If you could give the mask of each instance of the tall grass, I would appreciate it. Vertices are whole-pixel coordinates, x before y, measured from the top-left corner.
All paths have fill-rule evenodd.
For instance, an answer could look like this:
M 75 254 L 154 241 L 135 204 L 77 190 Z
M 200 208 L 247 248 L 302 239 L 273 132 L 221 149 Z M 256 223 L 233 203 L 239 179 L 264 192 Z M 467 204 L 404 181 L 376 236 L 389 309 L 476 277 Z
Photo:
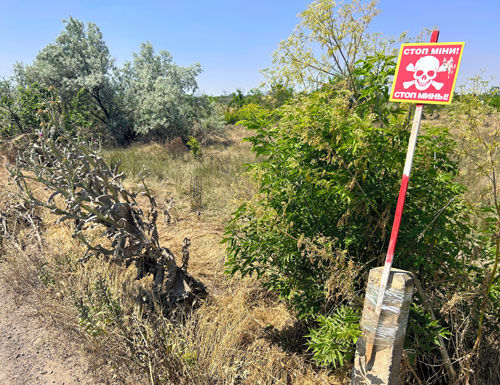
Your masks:
M 146 175 L 146 181 L 161 198 L 174 198 L 184 207 L 189 204 L 192 181 L 196 176 L 200 182 L 202 187 L 201 203 L 204 211 L 208 216 L 222 217 L 226 218 L 237 206 L 238 200 L 250 197 L 254 192 L 254 185 L 243 173 L 245 169 L 245 164 L 255 162 L 255 155 L 250 151 L 250 146 L 241 140 L 245 133 L 242 128 L 236 128 L 229 132 L 230 145 L 221 143 L 212 145 L 203 149 L 203 155 L 201 159 L 196 159 L 187 149 L 183 152 L 175 151 L 169 151 L 169 146 L 156 143 L 109 150 L 104 152 L 106 158 L 112 163 L 120 162 L 120 170 L 125 172 L 131 182 L 137 182 L 141 179 L 142 175 Z

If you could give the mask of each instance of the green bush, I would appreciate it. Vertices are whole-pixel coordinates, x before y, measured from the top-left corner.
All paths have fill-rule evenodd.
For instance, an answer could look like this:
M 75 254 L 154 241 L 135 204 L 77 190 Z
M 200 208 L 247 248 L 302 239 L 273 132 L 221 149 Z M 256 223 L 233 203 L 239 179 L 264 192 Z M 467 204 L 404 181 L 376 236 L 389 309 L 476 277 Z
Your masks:
M 500 111 L 500 87 L 496 86 L 491 88 L 486 98 L 488 104 L 493 107 L 498 111 Z
M 202 152 L 202 148 L 199 142 L 195 137 L 191 136 L 190 136 L 187 142 L 187 146 L 189 147 L 191 152 L 196 159 L 201 159 L 203 154 Z
M 40 122 L 45 120 L 45 110 L 48 103 L 58 100 L 57 94 L 53 88 L 45 88 L 35 83 L 25 87 L 20 87 L 10 80 L 3 80 L 0 84 L 0 136 L 4 137 L 11 137 L 22 133 L 33 132 L 40 127 Z
M 239 115 L 240 109 L 231 108 L 231 107 L 225 111 L 224 116 L 225 122 L 229 124 L 236 124 L 240 119 L 240 113 Z
M 361 117 L 356 106 L 352 107 L 350 95 L 325 91 L 300 96 L 293 102 L 273 110 L 249 104 L 242 109 L 247 119 L 241 122 L 251 130 L 250 142 L 261 162 L 249 165 L 248 170 L 260 187 L 254 198 L 239 207 L 227 227 L 225 241 L 228 245 L 227 270 L 230 274 L 257 275 L 265 287 L 274 292 L 294 309 L 298 317 L 307 321 L 311 325 L 309 346 L 319 364 L 340 365 L 352 356 L 354 335 L 346 335 L 342 350 L 334 343 L 326 351 L 320 336 L 328 330 L 329 314 L 344 304 L 354 312 L 360 309 L 368 270 L 384 263 L 410 132 L 405 124 L 407 114 L 385 110 L 387 126 L 380 127 L 380 117 L 364 109 Z M 464 187 L 456 182 L 458 164 L 451 158 L 455 144 L 446 128 L 425 127 L 419 138 L 394 266 L 415 272 L 428 292 L 438 289 L 453 293 L 464 284 L 467 265 L 464 256 L 470 255 L 470 210 L 463 200 Z M 434 335 L 438 330 L 434 326 L 423 321 L 411 330 L 426 330 Z
M 227 228 L 228 257 L 227 266 L 230 273 L 257 274 L 268 288 L 275 291 L 298 311 L 300 318 L 313 318 L 318 314 L 327 314 L 335 303 L 330 298 L 345 289 L 339 288 L 341 282 L 332 283 L 332 273 L 351 263 L 354 271 L 348 274 L 362 278 L 369 269 L 383 263 L 409 136 L 401 118 L 393 117 L 388 128 L 373 127 L 369 119 L 362 119 L 350 109 L 348 97 L 325 92 L 300 97 L 294 104 L 283 106 L 273 114 L 255 107 L 254 120 L 245 122 L 254 134 L 248 139 L 263 161 L 249 166 L 249 170 L 259 183 L 260 189 L 254 200 L 245 203 L 237 210 Z M 402 225 L 396 259 L 396 266 L 417 272 L 422 280 L 446 277 L 463 266 L 456 257 L 468 247 L 467 236 L 469 231 L 466 207 L 460 198 L 464 188 L 455 182 L 456 165 L 448 156 L 454 145 L 447 129 L 429 129 L 420 137 Z M 361 278 L 350 292 L 342 293 L 338 300 L 349 299 L 364 285 Z
M 317 329 L 311 329 L 310 334 L 305 337 L 309 337 L 308 347 L 313 353 L 313 357 L 316 362 L 325 366 L 332 366 L 335 368 L 343 366 L 345 362 L 353 358 L 353 350 L 358 338 L 361 334 L 359 327 L 360 316 L 358 312 L 347 306 L 342 306 L 328 316 L 319 316 L 316 321 L 319 326 Z

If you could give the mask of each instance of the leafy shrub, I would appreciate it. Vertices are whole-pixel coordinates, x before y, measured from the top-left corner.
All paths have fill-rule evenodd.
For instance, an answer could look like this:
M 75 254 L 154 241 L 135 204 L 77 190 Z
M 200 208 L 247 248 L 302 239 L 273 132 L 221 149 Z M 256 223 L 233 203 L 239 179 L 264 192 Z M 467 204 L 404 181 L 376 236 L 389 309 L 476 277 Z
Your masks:
M 337 309 L 331 314 L 327 316 L 320 315 L 316 320 L 319 326 L 315 329 L 310 329 L 310 334 L 306 336 L 309 340 L 307 344 L 309 349 L 313 352 L 313 357 L 316 362 L 325 366 L 332 366 L 335 368 L 343 366 L 345 362 L 353 358 L 353 350 L 358 338 L 361 334 L 359 327 L 360 316 L 358 312 L 349 307 L 344 305 Z
M 244 119 L 245 111 L 245 106 L 250 105 L 258 105 L 270 109 L 280 107 L 288 101 L 292 99 L 294 92 L 293 88 L 285 86 L 283 83 L 275 82 L 264 92 L 259 89 L 254 89 L 244 96 L 241 90 L 237 90 L 237 93 L 229 95 L 230 99 L 227 104 L 224 114 L 225 121 L 230 124 L 237 124 L 237 122 Z
M 497 88 L 492 89 L 490 94 L 488 98 L 488 104 L 493 107 L 496 108 L 497 111 L 500 111 L 500 91 L 499 87 L 495 87 Z
M 0 135 L 5 138 L 28 132 L 32 132 L 40 126 L 40 121 L 45 119 L 44 115 L 44 111 L 48 103 L 56 101 L 58 98 L 57 94 L 53 88 L 46 88 L 41 86 L 36 83 L 33 83 L 25 87 L 20 87 L 10 80 L 3 80 L 0 84 Z
M 336 289 L 331 288 L 331 273 L 336 270 L 339 261 L 359 267 L 360 277 L 384 260 L 388 231 L 393 214 L 409 135 L 400 118 L 393 117 L 393 123 L 387 128 L 374 128 L 369 119 L 362 120 L 348 108 L 348 97 L 329 93 L 317 93 L 297 99 L 296 103 L 280 108 L 276 113 L 279 119 L 259 109 L 253 120 L 245 122 L 255 133 L 249 139 L 255 152 L 264 160 L 249 167 L 249 171 L 259 181 L 260 189 L 255 199 L 244 204 L 237 210 L 227 228 L 228 256 L 227 264 L 229 273 L 255 274 L 262 278 L 265 286 L 275 291 L 296 309 L 301 318 L 314 318 L 316 314 L 327 314 L 333 304 L 330 300 L 333 292 L 342 291 L 340 282 L 335 283 Z M 460 197 L 463 187 L 455 182 L 456 165 L 448 155 L 454 144 L 446 129 L 429 129 L 420 137 L 404 220 L 401 229 L 397 262 L 398 267 L 416 271 L 423 280 L 448 275 L 462 266 L 456 257 L 467 248 L 467 210 Z M 353 289 L 353 293 L 363 287 L 362 280 Z M 348 300 L 353 294 L 345 293 L 341 297 Z
M 190 136 L 187 143 L 187 146 L 190 148 L 191 152 L 196 159 L 201 159 L 203 154 L 202 153 L 202 149 L 200 144 L 196 138 L 192 136 Z
M 369 56 L 359 61 L 353 71 L 356 81 L 356 87 L 359 91 L 358 98 L 357 112 L 362 117 L 370 113 L 375 114 L 378 123 L 387 126 L 389 123 L 389 118 L 399 107 L 389 104 L 390 79 L 395 74 L 396 57 L 379 54 L 373 56 Z
M 447 328 L 440 325 L 439 321 L 432 319 L 429 314 L 425 312 L 423 308 L 416 303 L 412 303 L 407 330 L 408 337 L 405 340 L 405 347 L 410 351 L 409 356 L 410 362 L 415 361 L 417 355 L 416 352 L 419 354 L 432 355 L 432 353 L 439 345 L 439 336 L 445 339 L 449 338 L 451 333 Z
M 242 122 L 253 131 L 248 140 L 262 161 L 249 166 L 248 171 L 258 182 L 259 190 L 253 199 L 240 206 L 227 226 L 225 241 L 228 245 L 227 270 L 230 274 L 256 274 L 266 288 L 275 292 L 296 311 L 297 316 L 314 325 L 315 319 L 321 329 L 327 330 L 327 315 L 343 304 L 355 311 L 361 307 L 367 273 L 371 268 L 383 264 L 409 137 L 404 116 L 396 111 L 388 116 L 388 126 L 381 127 L 377 115 L 364 111 L 364 119 L 351 106 L 350 94 L 334 93 L 330 91 L 299 96 L 294 102 L 275 110 L 269 110 L 253 105 L 245 106 L 248 119 Z M 455 145 L 447 129 L 426 127 L 419 139 L 403 221 L 400 231 L 396 262 L 397 267 L 416 272 L 426 289 L 432 292 L 440 281 L 440 290 L 455 291 L 462 287 L 467 269 L 464 257 L 470 255 L 470 210 L 463 200 L 464 187 L 456 182 L 457 164 L 450 156 Z M 309 342 L 319 363 L 337 365 L 349 360 L 353 347 L 353 336 L 346 336 L 343 354 L 335 344 L 328 353 L 318 339 L 321 333 L 312 326 L 309 336 L 318 342 Z M 435 338 L 438 328 L 424 322 L 417 325 Z
M 227 124 L 235 124 L 240 120 L 240 113 L 239 115 L 240 109 L 232 108 L 228 108 L 224 114 L 224 118 Z

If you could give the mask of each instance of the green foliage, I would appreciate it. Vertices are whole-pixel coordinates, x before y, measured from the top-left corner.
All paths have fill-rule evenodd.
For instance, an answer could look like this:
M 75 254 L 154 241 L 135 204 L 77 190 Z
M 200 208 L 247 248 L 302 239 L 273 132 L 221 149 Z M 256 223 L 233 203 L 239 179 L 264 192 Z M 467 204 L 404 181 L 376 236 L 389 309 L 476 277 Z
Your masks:
M 122 322 L 123 312 L 120 305 L 113 295 L 104 277 L 98 276 L 94 283 L 91 287 L 87 287 L 83 294 L 84 296 L 75 300 L 74 305 L 78 313 L 78 318 L 79 326 L 87 333 L 93 336 L 97 336 L 106 333 L 112 325 L 118 325 Z
M 409 136 L 402 117 L 392 116 L 389 128 L 374 127 L 368 116 L 364 120 L 349 107 L 349 96 L 324 92 L 303 96 L 271 113 L 254 105 L 255 117 L 244 122 L 254 131 L 249 140 L 262 162 L 250 165 L 248 169 L 258 182 L 260 189 L 256 197 L 239 208 L 227 228 L 226 240 L 229 252 L 227 267 L 232 274 L 258 274 L 265 286 L 275 291 L 295 309 L 300 317 L 309 319 L 328 312 L 339 302 L 352 299 L 355 292 L 363 287 L 361 278 L 368 270 L 381 262 L 387 245 L 390 222 L 392 218 Z M 445 277 L 462 268 L 458 255 L 467 251 L 468 224 L 467 208 L 460 198 L 464 188 L 455 182 L 456 164 L 448 155 L 455 146 L 446 129 L 429 129 L 420 138 L 400 236 L 397 261 L 398 267 L 418 272 L 423 280 Z M 352 282 L 357 282 L 350 292 L 344 292 L 340 281 L 332 282 L 332 276 L 348 265 L 352 264 Z
M 71 129 L 80 133 L 85 132 L 89 132 L 94 123 L 94 119 L 92 119 L 91 108 L 92 108 L 86 95 L 86 91 L 84 89 L 80 89 L 80 91 L 76 95 L 71 101 L 66 112 L 66 126 Z
M 162 51 L 157 55 L 150 43 L 142 43 L 139 54 L 134 54 L 133 63 L 126 62 L 122 69 L 117 69 L 99 28 L 93 23 L 85 23 L 70 17 L 65 23 L 65 28 L 54 41 L 39 52 L 34 62 L 30 66 L 16 65 L 14 79 L 0 86 L 0 120 L 4 133 L 26 132 L 26 118 L 30 125 L 37 125 L 33 111 L 37 110 L 34 90 L 55 89 L 61 100 L 67 126 L 71 126 L 71 132 L 82 131 L 90 135 L 105 135 L 106 140 L 115 144 L 126 144 L 135 137 L 148 135 L 149 138 L 170 138 L 181 136 L 184 140 L 191 134 L 202 140 L 210 135 L 220 135 L 224 127 L 222 115 L 207 97 L 194 95 L 198 87 L 196 78 L 202 70 L 199 64 L 183 67 L 176 65 L 167 51 Z
M 36 83 L 32 83 L 25 87 L 16 86 L 15 82 L 11 80 L 3 80 L 0 84 L 0 135 L 3 137 L 10 137 L 22 133 L 33 132 L 40 127 L 40 124 L 43 119 L 43 112 L 48 102 L 57 100 L 57 94 L 53 88 L 46 88 L 41 86 Z
M 251 130 L 255 130 L 270 124 L 278 119 L 279 115 L 277 110 L 269 109 L 254 103 L 251 103 L 246 105 L 240 109 L 238 115 L 239 119 L 236 123 L 242 125 Z
M 229 108 L 225 111 L 224 116 L 224 118 L 227 124 L 235 124 L 240 120 L 241 120 L 239 116 L 239 109 L 233 109 Z
M 287 86 L 282 83 L 278 82 L 273 82 L 268 91 L 265 105 L 274 108 L 280 107 L 293 98 L 294 92 L 293 87 Z
M 488 96 L 487 97 L 487 101 L 489 105 L 493 107 L 498 111 L 500 111 L 500 87 L 496 86 L 491 88 Z
M 245 99 L 243 93 L 244 92 L 240 89 L 237 89 L 236 92 L 231 95 L 230 94 L 231 98 L 228 104 L 229 108 L 230 107 L 242 108 L 245 103 Z
M 363 117 L 370 113 L 375 114 L 378 121 L 381 125 L 387 126 L 389 123 L 389 117 L 396 112 L 396 106 L 389 104 L 389 95 L 392 77 L 395 73 L 396 57 L 379 54 L 374 56 L 368 56 L 363 60 L 358 61 L 353 71 L 353 76 L 356 82 L 356 88 L 359 92 L 357 102 L 357 112 Z
M 194 93 L 197 89 L 196 77 L 201 71 L 200 64 L 195 64 L 189 67 L 180 67 L 175 64 L 169 52 L 162 50 L 156 55 L 153 46 L 149 43 L 141 43 L 140 52 L 134 55 L 133 63 L 126 62 L 119 75 L 120 79 L 121 93 L 125 108 L 130 114 L 135 132 L 139 134 L 157 133 L 161 136 L 170 138 L 178 136 L 186 137 L 190 127 L 196 117 L 196 100 Z
M 344 2 L 337 2 L 333 0 L 317 0 L 309 4 L 306 10 L 299 14 L 300 22 L 289 37 L 281 42 L 273 57 L 273 66 L 263 71 L 270 84 L 280 84 L 309 92 L 328 88 L 349 89 L 355 102 L 366 97 L 366 86 L 375 87 L 390 87 L 386 79 L 382 81 L 383 68 L 377 68 L 373 65 L 377 61 L 384 66 L 386 57 L 396 55 L 400 43 L 410 40 L 404 32 L 397 38 L 384 38 L 378 33 L 370 33 L 370 23 L 380 12 L 376 7 L 378 0 L 367 1 L 355 0 Z M 373 110 L 382 105 L 380 100 L 374 100 Z M 378 82 L 372 84 L 372 73 Z M 386 93 L 376 93 L 378 99 Z M 379 113 L 379 119 L 384 120 L 384 115 Z M 378 58 L 385 59 L 380 62 Z M 361 69 L 359 62 L 362 61 Z
M 68 105 L 64 105 L 57 90 L 53 87 L 46 88 L 35 83 L 31 83 L 24 87 L 19 86 L 15 87 L 13 81 L 4 81 L 1 91 L 2 95 L 0 99 L 0 135 L 5 138 L 25 133 L 33 133 L 37 131 L 50 120 L 50 115 L 55 111 L 62 119 L 61 124 L 65 131 L 76 136 L 95 137 L 101 134 L 94 125 L 94 120 L 91 114 L 91 107 L 84 88 L 80 90 Z
M 410 358 L 414 360 L 416 356 L 416 353 L 420 355 L 428 355 L 439 346 L 438 335 L 445 339 L 449 339 L 451 333 L 446 327 L 442 327 L 437 320 L 432 320 L 429 314 L 425 312 L 423 308 L 415 303 L 412 303 L 407 330 L 408 339 L 407 337 L 405 341 L 405 348 L 414 350 L 414 354 Z
M 258 89 L 253 89 L 246 95 L 243 94 L 241 90 L 238 89 L 236 93 L 229 95 L 230 99 L 226 107 L 224 114 L 225 121 L 230 124 L 236 124 L 240 121 L 245 119 L 245 107 L 248 105 L 257 105 L 265 107 L 269 109 L 276 108 L 283 105 L 293 97 L 293 89 L 280 83 L 273 83 L 265 93 Z
M 316 320 L 318 327 L 309 331 L 307 346 L 313 353 L 313 358 L 319 365 L 326 366 L 341 367 L 353 358 L 354 348 L 358 338 L 361 334 L 359 327 L 360 316 L 358 312 L 347 306 L 341 306 L 329 315 L 325 316 L 320 315 Z
M 273 68 L 266 71 L 267 76 L 274 81 L 277 80 L 285 84 L 296 85 L 308 90 L 316 90 L 333 78 L 339 78 L 353 85 L 352 71 L 355 63 L 366 55 L 373 54 L 372 35 L 366 32 L 371 21 L 378 13 L 375 0 L 365 5 L 359 0 L 355 0 L 350 3 L 337 5 L 336 1 L 326 0 L 319 0 L 311 3 L 306 10 L 299 14 L 301 21 L 296 27 L 292 35 L 280 43 L 278 50 L 273 55 Z
M 20 74 L 18 69 L 18 82 L 22 84 L 20 77 L 24 77 L 24 81 L 37 82 L 45 87 L 55 87 L 58 91 L 65 106 L 69 107 L 76 96 L 81 99 L 85 97 L 94 121 L 106 125 L 112 117 L 113 109 L 113 90 L 110 78 L 110 73 L 114 66 L 113 60 L 105 43 L 101 32 L 95 24 L 89 22 L 86 26 L 80 21 L 71 17 L 66 22 L 65 28 L 52 44 L 50 44 L 40 51 L 32 65 L 22 69 L 24 76 Z M 83 90 L 82 94 L 78 95 Z
M 201 146 L 197 139 L 195 137 L 191 136 L 190 136 L 187 143 L 187 146 L 190 148 L 191 152 L 196 159 L 201 159 L 203 155 Z

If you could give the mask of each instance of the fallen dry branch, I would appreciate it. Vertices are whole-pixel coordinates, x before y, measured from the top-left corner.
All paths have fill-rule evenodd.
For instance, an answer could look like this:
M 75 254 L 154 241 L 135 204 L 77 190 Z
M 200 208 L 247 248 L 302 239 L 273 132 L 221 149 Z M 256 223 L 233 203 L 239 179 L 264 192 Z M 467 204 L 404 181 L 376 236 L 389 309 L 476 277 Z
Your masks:
M 131 192 L 124 188 L 122 182 L 125 174 L 118 171 L 118 164 L 110 168 L 99 153 L 98 149 L 87 141 L 78 139 L 52 128 L 27 137 L 26 145 L 19 152 L 16 164 L 8 170 L 20 189 L 21 197 L 31 205 L 45 207 L 58 216 L 58 222 L 72 221 L 74 225 L 73 236 L 78 238 L 86 247 L 86 252 L 80 261 L 84 262 L 92 256 L 103 257 L 127 266 L 134 262 L 137 268 L 137 280 L 149 274 L 153 275 L 153 294 L 156 301 L 160 303 L 163 309 L 170 309 L 181 303 L 191 303 L 197 298 L 206 294 L 205 286 L 188 274 L 187 269 L 189 239 L 185 240 L 183 252 L 183 266 L 178 268 L 173 254 L 169 249 L 160 245 L 158 237 L 157 224 L 158 213 L 155 199 L 145 184 L 140 185 L 143 190 L 138 194 Z M 43 201 L 35 195 L 30 187 L 32 183 L 42 184 L 51 194 L 47 201 Z M 102 228 L 107 241 L 102 244 L 90 239 L 87 231 L 96 227 Z M 145 214 L 137 202 L 138 195 L 145 195 L 149 203 L 149 208 Z

